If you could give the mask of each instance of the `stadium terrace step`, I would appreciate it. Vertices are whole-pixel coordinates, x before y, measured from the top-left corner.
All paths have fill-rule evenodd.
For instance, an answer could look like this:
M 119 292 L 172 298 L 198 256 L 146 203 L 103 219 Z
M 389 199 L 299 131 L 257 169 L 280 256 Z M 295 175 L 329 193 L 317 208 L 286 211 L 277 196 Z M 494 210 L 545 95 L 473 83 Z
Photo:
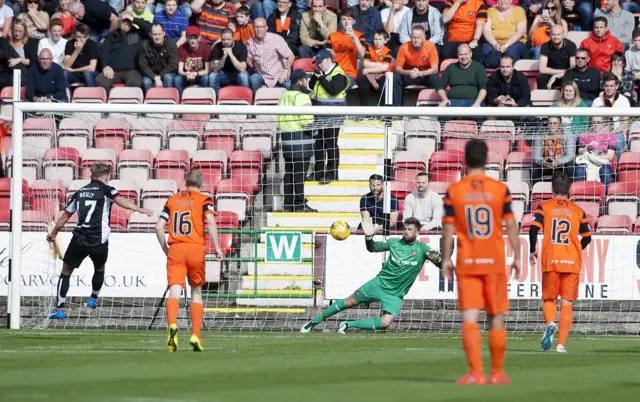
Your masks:
M 316 181 L 309 181 L 305 183 L 305 194 L 307 197 L 312 196 L 356 196 L 360 197 L 369 192 L 368 181 L 335 181 L 328 184 L 321 184 Z
M 312 297 L 314 291 L 310 290 L 266 290 L 255 292 L 252 290 L 239 290 L 236 292 L 240 297 L 236 299 L 236 306 L 258 306 L 262 307 L 275 306 L 312 306 L 314 301 Z M 318 301 L 318 305 L 328 305 L 328 302 L 322 302 L 322 291 L 318 290 L 316 294 Z
M 236 291 L 236 294 L 248 296 L 252 296 L 274 298 L 290 299 L 297 298 L 299 299 L 310 298 L 312 297 L 312 290 L 308 289 L 304 290 L 298 289 L 267 290 L 260 289 L 256 290 L 250 289 L 252 290 L 240 290 Z
M 313 306 L 313 299 L 309 298 L 303 299 L 299 298 L 295 299 L 279 298 L 240 298 L 236 300 L 236 306 L 258 306 L 263 308 L 265 307 L 274 306 L 281 307 L 285 306 L 290 307 L 309 307 Z M 296 324 L 298 329 L 305 322 L 301 322 Z M 328 306 L 328 301 L 323 304 Z
M 347 149 L 345 150 L 340 150 L 340 163 L 347 165 L 383 165 L 384 161 L 384 150 L 375 150 L 359 149 L 357 150 Z
M 312 258 L 313 256 L 313 245 L 311 244 L 304 244 L 303 242 L 302 247 L 302 258 Z M 265 243 L 262 243 L 258 244 L 258 257 L 261 258 L 265 258 L 266 254 L 266 247 Z M 249 269 L 251 270 L 251 266 Z
M 291 263 L 273 263 L 259 262 L 257 266 L 258 275 L 261 276 L 283 275 L 302 276 L 312 273 L 313 268 L 312 264 L 308 263 L 293 264 Z M 251 264 L 248 271 L 253 272 L 253 267 Z
M 360 164 L 340 164 L 338 167 L 338 174 L 340 179 L 346 181 L 363 181 L 368 180 L 371 175 L 376 173 L 382 175 L 384 171 L 383 164 L 378 165 L 372 164 L 368 165 Z M 308 174 L 313 174 L 313 168 L 311 165 Z
M 263 290 L 279 290 L 286 291 L 290 289 L 299 290 L 312 290 L 312 276 L 309 275 L 305 276 L 273 275 L 271 276 L 243 276 L 242 281 L 242 290 L 252 290 L 256 288 L 260 291 Z
M 379 150 L 384 149 L 384 133 L 376 134 L 366 134 L 344 133 L 340 133 L 338 139 L 338 146 L 340 149 L 351 150 L 361 150 L 365 149 L 370 150 Z
M 267 214 L 267 226 L 274 227 L 274 226 L 283 227 L 324 227 L 327 231 L 336 220 L 344 220 L 354 229 L 357 227 L 361 220 L 360 214 L 351 212 L 343 213 L 328 212 L 326 213 L 296 213 L 275 212 Z
M 344 120 L 344 121 L 340 129 L 340 133 L 359 134 L 367 134 L 371 133 L 376 134 L 380 134 L 385 132 L 385 123 L 380 120 Z
M 321 212 L 359 212 L 359 206 L 360 196 L 307 196 L 308 204 L 311 207 Z M 283 196 L 279 197 L 283 200 Z

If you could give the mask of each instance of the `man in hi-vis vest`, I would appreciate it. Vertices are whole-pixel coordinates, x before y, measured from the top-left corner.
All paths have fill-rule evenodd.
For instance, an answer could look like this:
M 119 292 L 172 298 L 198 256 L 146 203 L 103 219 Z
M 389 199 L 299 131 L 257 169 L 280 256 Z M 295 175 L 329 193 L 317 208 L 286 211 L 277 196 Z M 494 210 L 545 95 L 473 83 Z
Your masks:
M 323 49 L 316 55 L 316 70 L 310 80 L 310 86 L 313 90 L 316 106 L 335 106 L 342 107 L 347 106 L 346 99 L 346 94 L 349 83 L 349 79 L 338 64 L 334 62 L 333 55 L 329 50 Z M 314 173 L 314 180 L 324 184 L 338 179 L 339 150 L 337 144 L 340 122 L 336 118 L 332 118 L 328 128 L 321 129 L 316 139 L 314 153 L 315 164 Z M 325 169 L 325 158 L 327 161 Z
M 285 166 L 284 185 L 284 212 L 317 212 L 307 205 L 304 195 L 304 184 L 309 162 L 314 150 L 314 140 L 309 126 L 313 123 L 314 119 L 313 115 L 278 115 L 278 124 L 281 136 L 281 144 Z M 292 87 L 281 97 L 279 105 L 298 107 L 311 105 L 308 88 L 309 76 L 302 70 L 293 70 L 290 77 Z

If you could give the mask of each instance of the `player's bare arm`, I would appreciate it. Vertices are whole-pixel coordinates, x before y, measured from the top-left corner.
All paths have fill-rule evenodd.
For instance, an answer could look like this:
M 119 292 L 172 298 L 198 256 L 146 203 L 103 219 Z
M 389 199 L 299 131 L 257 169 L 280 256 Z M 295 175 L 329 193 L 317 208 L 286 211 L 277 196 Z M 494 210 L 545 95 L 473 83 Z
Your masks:
M 47 235 L 47 241 L 50 242 L 54 242 L 56 237 L 58 233 L 64 226 L 73 215 L 73 213 L 71 213 L 65 210 L 58 220 L 56 221 L 55 225 L 50 234 Z
M 167 221 L 164 216 L 160 216 L 156 224 L 155 231 L 157 239 L 165 255 L 168 255 L 168 247 L 165 235 L 165 229 Z
M 130 200 L 124 197 L 115 197 L 114 202 L 115 204 L 123 208 L 137 212 L 142 213 L 148 216 L 152 216 L 154 212 L 149 209 L 145 208 L 141 208 L 139 207 Z
M 521 271 L 521 261 L 520 263 L 521 254 L 517 223 L 514 218 L 510 218 L 505 221 L 506 225 L 507 233 L 508 238 L 511 244 L 514 251 L 514 259 L 511 265 L 511 270 L 512 274 L 519 275 Z
M 213 214 L 210 213 L 205 216 L 207 222 L 209 235 L 214 245 L 215 251 L 216 254 L 214 258 L 218 261 L 220 261 L 222 257 L 222 252 L 219 243 L 216 223 L 215 218 Z
M 450 223 L 443 223 L 443 244 L 442 261 L 442 265 L 443 275 L 450 280 L 453 280 L 453 272 L 455 268 L 451 260 L 451 258 L 453 247 L 453 240 L 454 224 Z

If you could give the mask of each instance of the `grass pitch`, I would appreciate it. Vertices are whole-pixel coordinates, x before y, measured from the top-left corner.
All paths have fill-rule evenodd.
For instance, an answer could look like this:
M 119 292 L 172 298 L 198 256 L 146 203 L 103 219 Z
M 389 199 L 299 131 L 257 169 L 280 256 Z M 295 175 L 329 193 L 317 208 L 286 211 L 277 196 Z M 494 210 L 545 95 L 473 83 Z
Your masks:
M 11 332 L 4 330 L 0 332 L 0 401 L 150 401 L 216 401 L 235 402 L 294 401 L 298 402 L 331 401 L 482 401 L 537 402 L 541 400 L 562 401 L 638 401 L 640 393 L 640 337 L 570 337 L 567 355 L 539 352 L 539 336 L 510 335 L 505 369 L 513 381 L 511 385 L 489 386 L 458 386 L 452 383 L 466 372 L 466 363 L 458 334 L 427 335 L 383 333 L 373 334 L 315 334 L 314 335 L 204 332 L 205 353 L 194 353 L 189 349 L 187 331 L 181 331 L 179 351 L 174 354 L 167 353 L 165 332 L 105 331 L 29 331 Z M 488 371 L 489 355 L 485 349 L 485 366 Z

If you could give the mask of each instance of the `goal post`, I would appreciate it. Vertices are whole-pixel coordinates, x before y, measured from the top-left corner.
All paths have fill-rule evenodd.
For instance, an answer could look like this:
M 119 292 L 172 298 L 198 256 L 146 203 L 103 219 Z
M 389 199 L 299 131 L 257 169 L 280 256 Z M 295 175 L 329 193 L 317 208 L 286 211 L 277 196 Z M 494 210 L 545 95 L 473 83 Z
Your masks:
M 218 116 L 203 123 L 220 122 L 221 127 L 236 132 L 258 125 L 256 132 L 275 126 L 277 115 L 316 117 L 310 129 L 315 131 L 333 127 L 340 131 L 339 145 L 342 150 L 339 179 L 327 185 L 309 182 L 304 193 L 318 213 L 282 213 L 282 171 L 274 167 L 282 162 L 276 133 L 270 159 L 262 163 L 269 171 L 258 172 L 259 187 L 245 196 L 248 217 L 244 219 L 236 214 L 230 220 L 236 219 L 235 229 L 226 228 L 220 232 L 241 237 L 255 244 L 233 244 L 240 253 L 225 260 L 238 265 L 226 280 L 235 282 L 231 288 L 211 295 L 206 305 L 208 318 L 217 329 L 275 330 L 292 331 L 330 302 L 347 295 L 378 271 L 382 262 L 378 256 L 367 256 L 362 235 L 357 229 L 359 221 L 358 198 L 368 192 L 368 176 L 374 172 L 385 176 L 384 213 L 391 214 L 391 196 L 412 190 L 416 171 L 433 174 L 429 159 L 433 152 L 457 150 L 470 136 L 508 142 L 506 153 L 517 150 L 517 142 L 537 138 L 546 128 L 544 119 L 548 117 L 611 117 L 628 119 L 630 129 L 640 115 L 640 109 L 621 110 L 610 108 L 448 108 L 426 107 L 289 107 L 224 105 L 61 103 L 39 103 L 13 102 L 11 178 L 11 226 L 9 267 L 8 322 L 12 329 L 26 327 L 19 317 L 25 298 L 29 296 L 30 327 L 50 327 L 44 315 L 55 294 L 55 286 L 50 283 L 41 284 L 42 294 L 24 296 L 22 275 L 33 267 L 23 265 L 22 239 L 26 236 L 44 241 L 45 232 L 23 232 L 22 210 L 25 148 L 43 147 L 24 138 L 26 119 L 49 118 L 58 129 L 65 118 L 76 118 L 94 130 L 99 122 L 89 116 L 125 116 L 125 124 L 147 133 L 160 129 L 161 149 L 168 148 L 167 125 L 174 120 L 199 121 L 198 116 Z M 640 276 L 635 265 L 635 248 L 629 249 L 636 236 L 618 236 L 614 234 L 595 244 L 587 257 L 592 265 L 584 275 L 586 284 L 589 276 L 610 275 L 609 290 L 616 285 L 615 298 L 610 301 L 605 298 L 585 300 L 577 312 L 579 330 L 597 333 L 640 333 L 640 319 L 632 318 L 640 299 Z M 395 330 L 450 331 L 459 328 L 453 284 L 444 280 L 435 267 L 427 267 L 406 299 Z M 64 328 L 95 328 L 102 319 L 124 320 L 124 327 L 146 329 L 163 293 L 153 295 L 116 292 L 105 307 L 115 309 L 126 301 L 138 310 L 134 313 L 105 312 L 95 317 L 75 318 L 63 324 Z M 132 272 L 144 265 L 145 272 L 164 272 L 160 248 L 154 241 L 152 231 L 138 234 L 131 230 L 115 233 L 109 256 L 124 264 L 132 257 Z M 509 329 L 528 332 L 541 328 L 539 307 L 533 288 L 538 278 L 534 275 L 515 283 L 513 309 L 507 319 Z M 354 233 L 349 239 L 338 243 L 327 235 L 330 221 L 346 219 Z M 48 279 L 59 274 L 59 264 L 49 260 L 42 242 L 36 251 L 43 256 L 29 256 L 29 262 L 39 258 Z M 487 116 L 497 123 L 530 117 L 530 122 L 494 132 L 481 128 Z M 456 120 L 477 121 L 476 132 L 446 133 L 447 123 Z M 390 184 L 398 180 L 396 161 L 409 165 L 404 179 L 412 182 L 400 192 Z M 440 232 L 427 232 L 419 238 L 439 250 Z M 375 305 L 346 313 L 355 316 L 379 314 Z M 508 181 L 505 155 L 496 174 L 504 181 Z M 523 214 L 531 210 L 531 186 L 527 185 Z M 184 138 L 195 138 L 195 149 L 203 149 L 202 137 L 186 133 Z M 527 297 L 518 299 L 519 284 L 530 286 Z M 242 139 L 236 134 L 231 149 L 243 149 Z M 152 160 L 147 167 L 153 178 L 160 169 Z M 45 176 L 41 159 L 37 177 L 57 179 L 55 169 L 52 177 Z M 401 159 L 413 154 L 430 154 L 423 160 Z M 490 142 L 490 153 L 503 152 L 497 149 L 501 144 Z M 74 166 L 74 179 L 80 179 L 80 166 Z M 196 162 L 193 153 L 188 156 L 187 167 Z M 128 133 L 123 145 L 129 150 L 131 144 Z M 229 176 L 229 160 L 221 163 Z M 251 203 L 257 203 L 256 212 L 251 216 Z M 521 234 L 522 247 L 527 247 L 526 236 Z M 142 204 L 142 188 L 138 188 L 138 198 Z M 174 193 L 179 186 L 163 189 Z M 221 210 L 229 205 L 216 201 Z M 616 324 L 615 329 L 604 327 L 611 322 Z M 148 205 L 161 205 L 157 198 Z M 252 175 L 250 168 L 239 174 Z M 608 247 L 609 255 L 597 248 Z M 397 230 L 389 236 L 402 235 Z M 54 138 L 51 147 L 59 146 Z

